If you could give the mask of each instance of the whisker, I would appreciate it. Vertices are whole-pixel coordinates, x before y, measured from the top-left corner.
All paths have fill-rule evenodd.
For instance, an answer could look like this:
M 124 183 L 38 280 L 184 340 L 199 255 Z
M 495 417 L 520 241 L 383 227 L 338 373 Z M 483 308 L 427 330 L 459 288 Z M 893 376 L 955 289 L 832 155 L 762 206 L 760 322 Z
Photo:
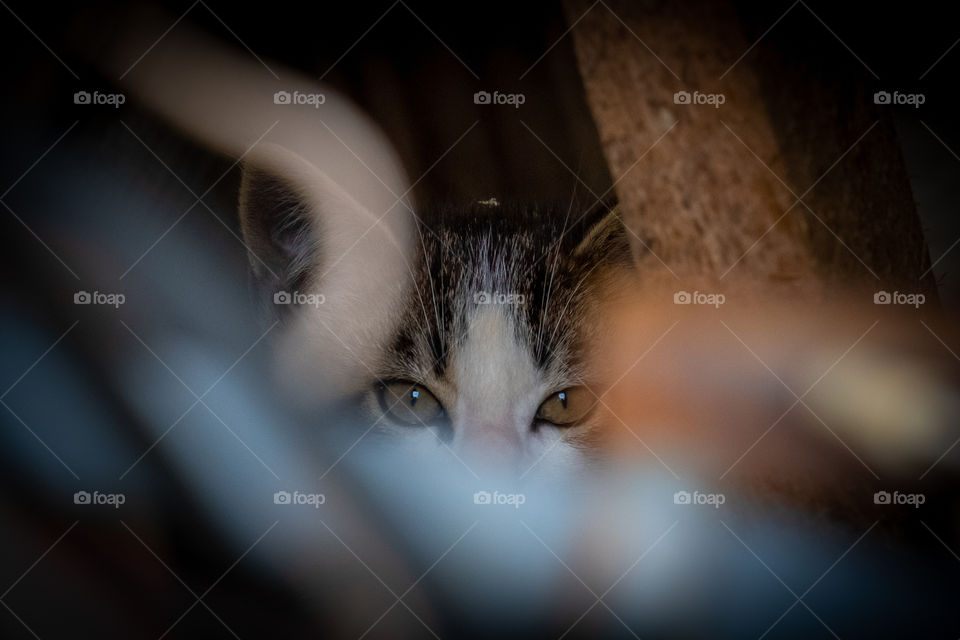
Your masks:
M 542 332 L 552 290 L 552 285 L 559 260 L 559 256 L 562 239 L 566 233 L 567 226 L 574 201 L 577 188 L 577 182 L 574 182 L 571 198 L 564 220 L 560 235 L 556 241 L 556 250 L 544 299 L 541 308 L 541 315 L 536 338 L 537 352 L 538 361 L 542 355 Z

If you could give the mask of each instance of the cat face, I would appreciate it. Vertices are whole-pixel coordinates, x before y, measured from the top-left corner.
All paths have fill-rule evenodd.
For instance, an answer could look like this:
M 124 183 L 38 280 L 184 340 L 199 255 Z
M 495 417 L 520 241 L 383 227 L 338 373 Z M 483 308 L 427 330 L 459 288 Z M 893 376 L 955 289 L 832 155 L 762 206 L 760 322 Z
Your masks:
M 240 208 L 248 244 L 269 259 L 268 293 L 289 292 L 324 297 L 323 304 L 281 305 L 289 351 L 308 361 L 312 351 L 329 366 L 315 381 L 326 386 L 330 377 L 350 380 L 340 388 L 342 397 L 354 397 L 366 420 L 377 432 L 394 436 L 409 447 L 447 448 L 469 464 L 489 464 L 521 472 L 534 464 L 569 466 L 580 462 L 598 430 L 599 371 L 589 355 L 602 336 L 601 308 L 622 277 L 631 273 L 633 264 L 626 231 L 615 212 L 602 208 L 586 212 L 561 207 L 540 209 L 488 201 L 414 211 L 412 243 L 392 248 L 404 259 L 393 273 L 383 273 L 372 260 L 362 274 L 336 270 L 349 254 L 355 259 L 390 252 L 381 238 L 338 232 L 336 218 L 358 218 L 358 210 L 336 206 L 329 197 L 315 204 L 286 177 L 256 169 L 246 170 Z M 383 280 L 382 290 L 345 289 L 336 280 Z M 349 351 L 331 359 L 317 352 L 338 342 Z
M 379 382 L 365 399 L 368 410 L 395 431 L 430 442 L 438 439 L 466 457 L 488 456 L 511 466 L 542 456 L 548 450 L 562 456 L 568 451 L 556 441 L 582 442 L 591 427 L 597 382 L 589 360 L 591 343 L 599 338 L 596 314 L 616 272 L 630 269 L 631 257 L 624 229 L 615 213 L 601 211 L 588 214 L 588 223 L 574 220 L 582 215 L 561 209 L 537 209 L 489 203 L 419 213 L 420 243 L 411 293 L 377 369 Z

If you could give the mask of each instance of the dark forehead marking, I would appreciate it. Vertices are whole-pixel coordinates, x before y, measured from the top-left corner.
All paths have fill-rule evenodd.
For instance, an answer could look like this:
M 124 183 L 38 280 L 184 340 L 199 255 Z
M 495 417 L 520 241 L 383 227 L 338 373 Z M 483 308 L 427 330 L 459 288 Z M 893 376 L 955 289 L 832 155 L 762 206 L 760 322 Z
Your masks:
M 397 333 L 392 346 L 392 351 L 396 357 L 404 361 L 409 361 L 415 359 L 417 355 L 417 347 L 415 342 L 409 333 L 401 331 Z
M 457 325 L 458 299 L 466 295 L 468 307 L 480 272 L 495 268 L 498 256 L 510 268 L 511 290 L 500 293 L 523 294 L 526 303 L 520 307 L 520 330 L 529 341 L 540 335 L 541 343 L 534 346 L 537 363 L 543 369 L 551 360 L 550 340 L 559 340 L 571 332 L 571 321 L 578 316 L 574 288 L 596 259 L 574 261 L 570 256 L 590 227 L 609 211 L 609 204 L 597 205 L 585 215 L 575 206 L 569 208 L 565 205 L 539 208 L 521 204 L 489 207 L 475 203 L 465 207 L 437 206 L 418 211 L 423 241 L 418 259 L 414 261 L 418 293 L 412 296 L 407 314 L 396 337 L 394 349 L 398 356 L 411 360 L 426 356 L 431 358 L 434 373 L 441 378 L 447 369 L 451 351 L 462 337 L 454 334 Z M 488 251 L 483 257 L 477 253 L 482 240 L 486 238 Z M 544 313 L 547 295 L 550 303 Z M 564 322 L 557 326 L 562 315 Z

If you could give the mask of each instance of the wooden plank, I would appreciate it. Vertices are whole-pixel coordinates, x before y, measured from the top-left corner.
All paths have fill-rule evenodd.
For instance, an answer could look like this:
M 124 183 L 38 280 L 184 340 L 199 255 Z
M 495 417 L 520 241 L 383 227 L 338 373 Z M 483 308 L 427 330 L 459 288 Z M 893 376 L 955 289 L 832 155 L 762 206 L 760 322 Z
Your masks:
M 565 10 L 587 96 L 628 226 L 638 235 L 638 261 L 648 272 L 662 276 L 669 270 L 682 282 L 709 281 L 731 286 L 737 281 L 811 296 L 823 291 L 825 283 L 839 283 L 871 290 L 917 284 L 930 262 L 889 115 L 874 108 L 859 76 L 844 81 L 862 88 L 834 93 L 838 71 L 812 74 L 804 58 L 794 51 L 772 55 L 796 30 L 780 24 L 754 49 L 743 24 L 730 3 L 697 1 L 686 3 L 614 2 L 592 5 L 586 0 L 567 0 Z M 808 52 L 831 35 L 822 27 L 804 32 L 811 43 L 797 51 Z M 712 94 L 720 104 L 676 104 L 674 96 L 680 90 L 707 102 Z M 932 292 L 933 282 L 927 276 L 922 290 Z M 821 54 L 816 71 L 828 60 Z

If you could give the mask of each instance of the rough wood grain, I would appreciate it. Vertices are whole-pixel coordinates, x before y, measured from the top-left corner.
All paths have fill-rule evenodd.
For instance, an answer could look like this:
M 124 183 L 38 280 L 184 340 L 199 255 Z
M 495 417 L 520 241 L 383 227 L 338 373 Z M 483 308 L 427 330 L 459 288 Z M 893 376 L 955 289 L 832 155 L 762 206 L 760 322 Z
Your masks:
M 831 79 L 847 79 L 845 66 L 821 76 L 826 59 L 821 54 L 813 71 L 802 57 L 831 34 L 804 26 L 808 45 L 784 52 L 796 36 L 796 28 L 782 27 L 782 36 L 767 35 L 763 46 L 746 53 L 753 43 L 730 3 L 611 2 L 592 5 L 585 0 L 568 0 L 564 6 L 587 96 L 627 223 L 643 242 L 637 255 L 642 265 L 656 272 L 671 271 L 681 283 L 711 281 L 727 285 L 740 282 L 815 295 L 828 282 L 874 290 L 911 284 L 915 290 L 929 260 L 897 143 L 885 114 L 878 112 L 863 87 L 838 91 Z M 723 95 L 723 104 L 676 104 L 673 95 L 678 91 Z M 921 283 L 929 293 L 933 282 Z

